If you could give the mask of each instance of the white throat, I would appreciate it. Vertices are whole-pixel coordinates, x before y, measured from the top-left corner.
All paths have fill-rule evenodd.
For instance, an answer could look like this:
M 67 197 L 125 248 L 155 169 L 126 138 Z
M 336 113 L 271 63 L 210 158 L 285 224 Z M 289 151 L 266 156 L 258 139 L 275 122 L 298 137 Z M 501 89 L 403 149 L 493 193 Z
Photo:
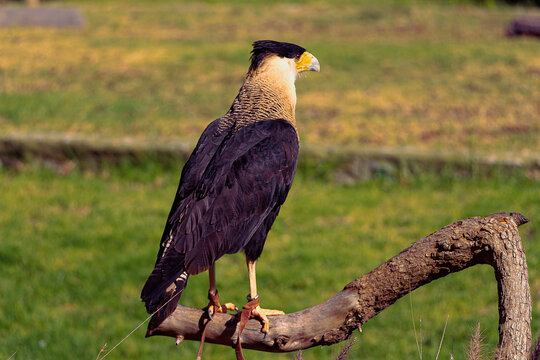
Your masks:
M 272 84 L 278 91 L 278 96 L 282 97 L 282 99 L 292 105 L 293 109 L 293 113 L 296 105 L 296 95 L 295 82 L 298 76 L 294 60 L 277 56 L 271 56 L 264 61 L 257 70 L 253 77 L 254 80 L 259 78 L 269 84 Z

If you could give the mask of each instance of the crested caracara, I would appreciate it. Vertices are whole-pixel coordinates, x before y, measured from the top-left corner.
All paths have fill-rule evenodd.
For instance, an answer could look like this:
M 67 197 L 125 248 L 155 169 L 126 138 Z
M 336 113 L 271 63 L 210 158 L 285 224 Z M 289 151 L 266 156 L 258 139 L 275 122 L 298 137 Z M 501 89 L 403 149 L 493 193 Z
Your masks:
M 294 44 L 266 40 L 253 43 L 251 62 L 245 81 L 227 113 L 207 126 L 183 169 L 178 189 L 162 236 L 155 266 L 142 291 L 141 297 L 149 314 L 155 314 L 149 327 L 158 325 L 173 312 L 190 276 L 209 269 L 209 314 L 235 309 L 233 304 L 219 305 L 215 283 L 215 262 L 224 255 L 244 250 L 249 273 L 250 289 L 248 300 L 258 298 L 255 271 L 255 262 L 261 254 L 267 235 L 290 189 L 295 172 L 299 147 L 295 116 L 296 95 L 295 81 L 301 71 L 320 71 L 319 61 L 303 48 Z M 284 314 L 279 311 L 262 309 L 258 306 L 252 313 L 263 322 L 263 331 L 268 332 L 269 323 L 266 315 Z

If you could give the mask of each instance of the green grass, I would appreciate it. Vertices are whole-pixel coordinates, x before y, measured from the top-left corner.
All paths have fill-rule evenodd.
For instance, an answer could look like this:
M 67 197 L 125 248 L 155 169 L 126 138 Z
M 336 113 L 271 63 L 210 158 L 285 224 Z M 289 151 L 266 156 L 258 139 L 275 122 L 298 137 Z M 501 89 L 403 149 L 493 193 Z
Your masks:
M 135 167 L 125 164 L 98 174 L 76 170 L 64 177 L 41 167 L 29 167 L 23 172 L 0 171 L 0 191 L 2 195 L 0 257 L 0 359 L 6 359 L 16 351 L 16 359 L 94 359 L 105 342 L 111 347 L 147 316 L 138 294 L 153 265 L 160 235 L 177 184 L 179 172 L 163 169 L 151 164 Z M 519 211 L 533 220 L 520 229 L 528 259 L 533 302 L 533 337 L 540 332 L 540 251 L 537 245 L 540 238 L 540 188 L 537 183 L 518 177 L 507 178 L 456 180 L 441 178 L 412 179 L 406 184 L 383 179 L 347 187 L 312 179 L 301 172 L 296 180 L 288 200 L 274 226 L 258 266 L 258 279 L 263 305 L 291 312 L 322 302 L 340 290 L 345 284 L 367 272 L 423 236 L 455 220 L 502 211 Z M 497 291 L 493 273 L 488 266 L 478 266 L 452 275 L 420 288 L 364 325 L 350 358 L 375 359 L 418 359 L 411 319 L 411 301 L 417 329 L 422 318 L 424 357 L 434 358 L 447 314 L 450 318 L 441 356 L 448 359 L 452 347 L 456 358 L 464 358 L 465 347 L 477 321 L 481 323 L 488 351 L 492 351 L 497 344 Z M 147 359 L 194 358 L 198 343 L 187 341 L 177 348 L 173 339 L 161 337 L 144 339 L 144 330 L 140 329 L 121 345 L 109 358 Z M 218 286 L 223 299 L 242 304 L 249 287 L 242 255 L 223 257 L 217 264 Z M 204 274 L 192 278 L 182 300 L 183 304 L 200 307 L 206 304 L 207 278 Z M 330 359 L 338 354 L 340 345 L 306 350 L 304 359 Z M 205 358 L 234 359 L 234 350 L 225 347 L 206 345 Z M 293 359 L 295 354 L 257 354 L 247 350 L 248 359 Z
M 513 152 L 525 154 L 540 153 L 540 66 L 536 39 L 507 39 L 502 36 L 503 28 L 512 18 L 525 12 L 538 15 L 538 9 L 495 7 L 488 8 L 417 1 L 340 1 L 329 4 L 310 0 L 287 3 L 277 0 L 269 3 L 144 1 L 67 1 L 83 11 L 89 24 L 81 29 L 1 29 L 0 34 L 0 134 L 35 131 L 92 134 L 114 138 L 126 136 L 148 139 L 196 139 L 209 121 L 222 115 L 229 108 L 247 68 L 251 42 L 267 38 L 299 43 L 317 56 L 322 65 L 322 73 L 305 75 L 297 82 L 297 117 L 303 143 L 356 146 L 414 146 L 433 150 L 454 149 L 464 152 Z M 0 360 L 17 353 L 14 359 L 94 359 L 105 341 L 111 347 L 147 316 L 138 294 L 153 265 L 161 232 L 180 173 L 147 163 L 137 167 L 126 164 L 97 173 L 76 170 L 62 178 L 49 170 L 32 166 L 17 174 L 0 169 L 0 292 Z M 457 219 L 503 211 L 519 211 L 533 220 L 520 229 L 528 257 L 533 303 L 533 337 L 540 333 L 540 251 L 537 245 L 540 238 L 540 187 L 537 182 L 501 174 L 489 180 L 473 179 L 456 180 L 456 175 L 395 180 L 383 179 L 346 187 L 320 180 L 316 163 L 311 172 L 303 169 L 273 229 L 257 270 L 263 305 L 292 312 L 326 300 L 354 278 L 364 274 L 421 237 Z M 447 314 L 450 318 L 441 357 L 446 358 L 453 347 L 455 358 L 464 358 L 464 350 L 477 321 L 481 322 L 489 351 L 497 344 L 497 296 L 494 276 L 488 266 L 477 266 L 420 288 L 367 323 L 350 357 L 366 359 L 418 359 L 411 319 L 411 302 L 417 327 L 421 317 L 425 357 L 434 358 Z M 198 343 L 187 342 L 175 348 L 173 338 L 145 338 L 141 328 L 108 358 L 194 358 Z M 222 298 L 242 305 L 247 291 L 247 276 L 241 255 L 224 257 L 218 264 L 218 284 Z M 193 276 L 181 303 L 199 307 L 206 305 L 207 277 Z M 330 359 L 338 354 L 340 345 L 304 351 L 305 359 Z M 234 359 L 232 349 L 207 344 L 205 358 Z M 293 359 L 294 355 L 247 353 L 250 359 Z
M 304 76 L 297 84 L 298 96 L 297 117 L 302 138 L 307 143 L 328 145 L 413 146 L 429 149 L 457 149 L 463 152 L 540 152 L 540 108 L 540 69 L 537 41 L 533 39 L 505 39 L 503 29 L 511 19 L 523 13 L 538 14 L 540 10 L 504 7 L 480 7 L 416 1 L 340 1 L 326 4 L 318 1 L 257 3 L 208 1 L 204 3 L 163 1 L 147 2 L 72 1 L 66 3 L 79 7 L 89 23 L 82 29 L 3 29 L 0 33 L 0 133 L 41 131 L 98 134 L 111 137 L 128 136 L 155 139 L 172 138 L 195 139 L 210 121 L 224 114 L 235 96 L 248 66 L 252 41 L 268 38 L 299 43 L 318 56 L 323 72 Z

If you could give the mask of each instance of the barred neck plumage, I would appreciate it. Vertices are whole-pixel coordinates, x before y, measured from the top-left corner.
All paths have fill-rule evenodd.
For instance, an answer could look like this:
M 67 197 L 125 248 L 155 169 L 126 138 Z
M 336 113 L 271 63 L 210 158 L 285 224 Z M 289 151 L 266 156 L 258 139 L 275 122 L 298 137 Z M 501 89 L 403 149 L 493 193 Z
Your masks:
M 227 113 L 221 120 L 221 129 L 229 128 L 234 125 L 234 132 L 245 126 L 259 121 L 281 119 L 288 121 L 296 129 L 295 113 L 296 99 L 295 82 L 296 74 L 288 62 L 278 57 L 272 57 L 256 70 L 248 74 L 241 88 L 230 109 Z

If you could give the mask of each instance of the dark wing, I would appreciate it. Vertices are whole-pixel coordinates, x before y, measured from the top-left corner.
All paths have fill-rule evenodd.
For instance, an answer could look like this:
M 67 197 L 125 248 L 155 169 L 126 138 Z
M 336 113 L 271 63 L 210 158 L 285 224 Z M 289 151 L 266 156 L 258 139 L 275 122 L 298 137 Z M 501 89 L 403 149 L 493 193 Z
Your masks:
M 288 193 L 295 173 L 298 153 L 298 139 L 296 131 L 288 122 L 281 120 L 271 120 L 254 123 L 245 127 L 234 134 L 218 152 L 203 175 L 196 191 L 196 199 L 189 214 L 185 218 L 185 227 L 180 227 L 174 243 L 175 250 L 186 254 L 185 264 L 188 272 L 194 274 L 205 270 L 220 257 L 227 253 L 235 253 L 245 248 L 255 235 L 263 245 L 267 233 Z
M 176 195 L 163 232 L 155 266 L 145 284 L 141 293 L 141 298 L 146 304 L 147 311 L 152 314 L 172 297 L 177 296 L 176 301 L 171 301 L 165 309 L 161 319 L 166 318 L 174 309 L 181 293 L 187 282 L 187 276 L 181 276 L 185 271 L 184 259 L 186 254 L 175 251 L 171 245 L 174 240 L 173 234 L 181 222 L 193 199 L 193 193 L 204 172 L 227 136 L 228 131 L 217 131 L 221 119 L 217 119 L 206 127 L 190 157 L 184 166 Z M 174 283 L 173 288 L 169 286 Z
M 252 238 L 259 250 L 253 251 L 259 255 L 267 233 L 287 195 L 293 180 L 298 152 L 298 138 L 295 130 L 288 122 L 281 120 L 269 120 L 255 123 L 244 127 L 233 134 L 226 131 L 216 136 L 217 122 L 212 123 L 204 132 L 196 148 L 183 169 L 179 187 L 162 238 L 155 268 L 144 287 L 142 295 L 143 300 L 156 299 L 184 271 L 195 274 L 205 270 L 220 257 L 227 253 L 234 253 L 244 248 Z
M 228 131 L 218 131 L 219 123 L 221 119 L 217 119 L 208 125 L 202 134 L 197 144 L 185 165 L 182 171 L 179 184 L 162 236 L 156 263 L 157 264 L 162 256 L 166 246 L 168 245 L 171 238 L 171 233 L 181 220 L 186 209 L 190 201 L 190 197 L 200 181 L 204 172 L 227 136 L 230 135 Z

